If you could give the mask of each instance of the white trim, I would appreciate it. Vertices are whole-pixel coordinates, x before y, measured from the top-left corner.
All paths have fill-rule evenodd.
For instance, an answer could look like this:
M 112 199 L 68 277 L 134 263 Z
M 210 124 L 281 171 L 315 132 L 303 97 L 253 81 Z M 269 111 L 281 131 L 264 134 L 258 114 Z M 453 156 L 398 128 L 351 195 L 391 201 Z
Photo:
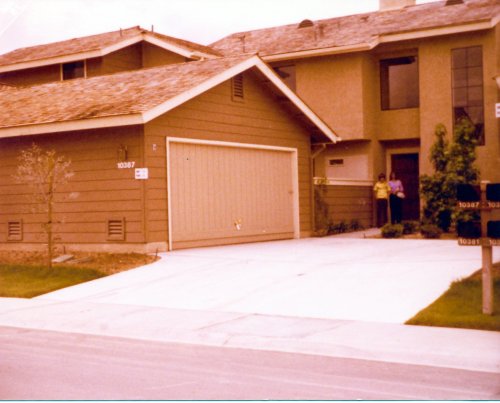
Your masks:
M 210 89 L 251 68 L 255 67 L 263 74 L 285 95 L 296 105 L 299 110 L 303 113 L 334 143 L 341 140 L 302 100 L 291 90 L 284 83 L 258 56 L 253 56 L 215 76 L 210 79 L 191 89 L 172 98 L 148 111 L 143 113 L 144 121 L 148 122 Z
M 172 137 L 166 137 L 166 149 L 167 189 L 167 206 L 168 210 L 167 214 L 168 220 L 168 250 L 173 251 L 172 220 L 171 185 L 170 153 L 171 151 L 170 146 L 171 143 L 199 144 L 222 147 L 277 151 L 291 153 L 291 170 L 293 186 L 293 213 L 294 239 L 300 239 L 300 210 L 299 187 L 298 162 L 298 150 L 294 148 L 255 144 L 196 139 Z
M 0 66 L 0 73 L 24 69 L 47 66 L 55 64 L 79 61 L 83 59 L 87 59 L 101 57 L 116 51 L 135 44 L 139 42 L 144 41 L 160 47 L 164 49 L 191 59 L 201 58 L 214 58 L 217 56 L 198 51 L 192 51 L 170 43 L 155 37 L 147 33 L 140 33 L 134 36 L 100 49 L 81 52 L 65 55 L 39 59 L 16 63 L 3 66 Z
M 491 20 L 475 23 L 456 26 L 443 27 L 431 28 L 423 30 L 388 34 L 383 34 L 379 36 L 379 44 L 392 42 L 396 42 L 408 40 L 425 38 L 437 36 L 450 35 L 488 29 L 493 28 L 496 24 L 493 19 Z
M 46 123 L 20 126 L 4 128 L 0 128 L 0 138 L 18 137 L 32 135 L 61 132 L 92 129 L 99 128 L 113 127 L 133 125 L 144 124 L 144 121 L 141 114 L 135 114 L 131 115 L 103 117 L 83 120 Z
M 330 186 L 373 186 L 375 182 L 371 180 L 353 179 L 331 178 L 326 178 L 327 179 L 327 183 L 321 183 Z M 325 178 L 317 177 L 313 178 L 313 180 L 315 185 L 316 185 L 318 181 L 324 181 Z
M 254 67 L 256 68 L 265 76 L 315 125 L 334 143 L 341 140 L 326 124 L 323 120 L 310 109 L 278 76 L 274 71 L 270 68 L 257 56 L 253 56 L 230 68 L 217 75 L 153 108 L 140 114 L 90 119 L 68 122 L 60 122 L 48 124 L 22 126 L 0 129 L 0 138 L 5 137 L 11 137 L 32 134 L 41 134 L 49 131 L 56 132 L 94 128 L 99 128 L 112 126 L 109 121 L 114 120 L 116 126 L 120 126 L 146 123 L 199 95 L 241 73 Z
M 381 34 L 369 42 L 352 45 L 338 46 L 315 49 L 309 49 L 284 53 L 261 56 L 264 61 L 269 62 L 273 62 L 285 60 L 324 56 L 347 53 L 367 51 L 371 50 L 383 43 L 387 43 L 445 35 L 450 35 L 460 33 L 464 33 L 494 28 L 500 20 L 500 16 L 496 16 L 490 20 L 475 23 L 456 25 L 457 26 L 440 27 L 397 33 Z

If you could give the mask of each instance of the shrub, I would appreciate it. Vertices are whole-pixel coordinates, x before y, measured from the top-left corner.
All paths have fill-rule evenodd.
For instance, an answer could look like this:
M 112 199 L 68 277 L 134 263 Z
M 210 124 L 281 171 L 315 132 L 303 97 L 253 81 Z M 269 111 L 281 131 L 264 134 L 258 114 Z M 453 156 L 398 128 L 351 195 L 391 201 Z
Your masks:
M 409 221 L 404 221 L 402 222 L 403 228 L 403 234 L 412 234 L 417 232 L 420 226 L 419 222 L 417 221 L 411 221 L 407 220 Z
M 385 224 L 381 229 L 381 233 L 383 238 L 398 238 L 402 236 L 404 228 L 402 224 Z
M 423 237 L 427 239 L 436 239 L 440 238 L 442 231 L 437 225 L 431 224 L 425 224 L 427 225 L 422 225 L 420 231 Z
M 349 225 L 350 230 L 353 231 L 359 231 L 364 229 L 364 226 L 356 219 L 352 219 Z

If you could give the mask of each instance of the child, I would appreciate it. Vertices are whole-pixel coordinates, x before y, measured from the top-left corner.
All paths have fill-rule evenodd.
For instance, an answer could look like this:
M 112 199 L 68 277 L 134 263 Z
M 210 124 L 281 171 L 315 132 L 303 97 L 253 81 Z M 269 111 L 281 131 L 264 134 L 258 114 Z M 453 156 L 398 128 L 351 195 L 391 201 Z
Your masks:
M 387 223 L 387 217 L 388 199 L 391 189 L 386 180 L 386 175 L 382 173 L 378 175 L 378 180 L 374 186 L 374 191 L 376 200 L 377 220 L 377 227 L 379 228 Z

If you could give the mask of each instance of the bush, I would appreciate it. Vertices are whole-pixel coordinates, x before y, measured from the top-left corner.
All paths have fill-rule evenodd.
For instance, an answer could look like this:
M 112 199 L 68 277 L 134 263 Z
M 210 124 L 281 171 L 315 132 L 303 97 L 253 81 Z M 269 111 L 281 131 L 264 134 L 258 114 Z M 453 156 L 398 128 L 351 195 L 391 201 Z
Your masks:
M 420 225 L 418 221 L 404 221 L 402 222 L 403 228 L 403 234 L 407 235 L 408 234 L 412 234 L 417 232 L 420 226 Z
M 441 235 L 442 231 L 437 225 L 431 224 L 426 224 L 421 227 L 420 231 L 423 237 L 427 239 L 439 239 Z
M 402 224 L 385 224 L 381 229 L 381 233 L 383 238 L 398 238 L 402 236 L 404 228 Z
M 364 229 L 364 226 L 356 219 L 352 219 L 349 225 L 351 231 L 359 231 Z
M 349 231 L 349 226 L 345 221 L 341 221 L 338 223 L 331 223 L 329 226 L 329 231 L 327 231 L 331 234 L 339 234 L 344 233 Z

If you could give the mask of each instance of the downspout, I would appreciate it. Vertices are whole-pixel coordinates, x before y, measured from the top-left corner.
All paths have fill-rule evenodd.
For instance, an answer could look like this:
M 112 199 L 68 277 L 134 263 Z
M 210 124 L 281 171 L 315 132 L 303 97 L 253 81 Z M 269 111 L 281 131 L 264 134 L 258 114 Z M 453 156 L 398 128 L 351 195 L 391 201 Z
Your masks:
M 315 168 L 314 159 L 326 149 L 326 143 L 320 143 L 320 148 L 310 155 L 310 170 L 312 178 L 311 189 L 311 195 L 310 193 L 311 201 L 311 212 L 312 210 L 311 218 L 312 220 L 311 227 L 314 233 L 316 230 L 316 225 L 315 214 L 316 216 L 315 209 L 316 211 L 315 204 L 315 195 L 314 193 L 315 189 L 314 178 Z

